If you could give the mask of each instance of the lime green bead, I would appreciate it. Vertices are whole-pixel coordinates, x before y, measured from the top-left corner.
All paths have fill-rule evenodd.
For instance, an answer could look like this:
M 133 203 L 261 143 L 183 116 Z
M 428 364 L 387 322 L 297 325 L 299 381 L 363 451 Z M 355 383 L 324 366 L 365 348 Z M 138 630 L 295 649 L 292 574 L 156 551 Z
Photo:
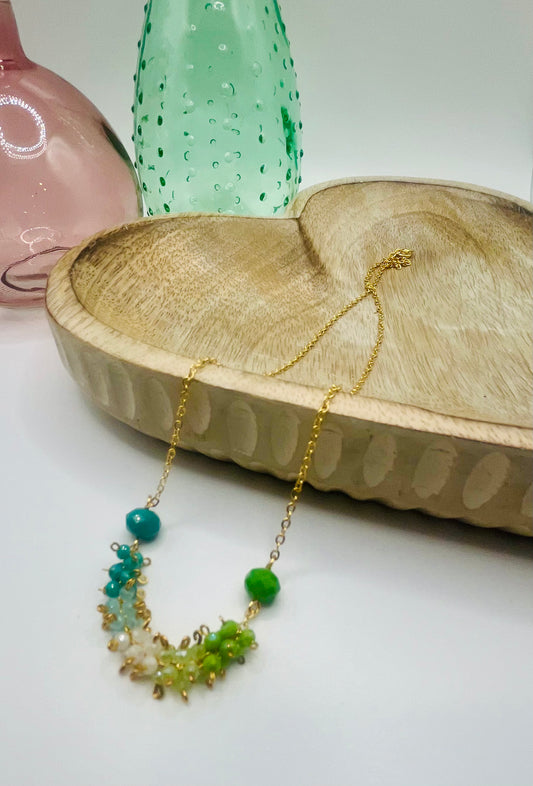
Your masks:
M 210 653 L 204 658 L 203 665 L 203 670 L 207 673 L 216 673 L 221 670 L 222 662 L 220 656 L 214 653 Z
M 199 676 L 200 672 L 200 668 L 198 664 L 193 660 L 186 660 L 184 667 L 184 673 L 186 677 L 189 681 L 191 676 L 195 681 Z
M 159 654 L 158 659 L 164 665 L 174 664 L 178 661 L 177 655 L 177 651 L 175 647 L 170 647 Z
M 237 642 L 241 649 L 246 649 L 250 647 L 255 641 L 255 633 L 250 629 L 244 629 L 237 638 Z
M 280 584 L 276 575 L 270 570 L 266 568 L 255 568 L 248 573 L 245 579 L 245 587 L 250 597 L 264 605 L 269 605 L 273 602 L 280 590 Z
M 235 621 L 229 620 L 224 622 L 219 631 L 222 640 L 233 638 L 236 636 L 239 631 L 239 626 Z
M 206 651 L 211 652 L 216 652 L 219 650 L 222 639 L 219 632 L 212 632 L 207 635 L 205 639 L 204 644 Z
M 228 639 L 222 642 L 220 646 L 220 654 L 224 662 L 228 660 L 236 657 L 239 653 L 239 648 L 237 644 L 234 640 Z
M 174 685 L 178 680 L 179 676 L 179 672 L 175 665 L 166 665 L 161 671 L 162 680 L 164 685 Z
M 187 649 L 186 660 L 191 661 L 195 661 L 197 662 L 201 660 L 205 654 L 205 647 L 201 644 L 194 644 Z

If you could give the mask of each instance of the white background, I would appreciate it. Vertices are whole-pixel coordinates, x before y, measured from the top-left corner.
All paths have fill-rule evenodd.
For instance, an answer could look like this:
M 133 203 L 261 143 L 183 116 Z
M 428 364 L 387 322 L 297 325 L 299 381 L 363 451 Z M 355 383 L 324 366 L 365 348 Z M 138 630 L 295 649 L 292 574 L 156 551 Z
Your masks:
M 530 786 L 533 782 L 533 541 L 489 531 L 306 490 L 278 570 L 283 590 L 277 603 L 256 622 L 260 649 L 211 694 L 198 688 L 188 708 L 170 699 L 154 703 L 145 687 L 116 677 L 117 658 L 108 653 L 95 609 L 111 555 L 106 545 L 123 535 L 123 514 L 145 497 L 159 475 L 165 447 L 106 417 L 86 402 L 61 366 L 42 312 L 0 310 L 3 620 L 0 702 L 0 783 L 4 786 L 153 786 L 162 782 L 204 786 L 337 786 Z M 529 0 L 418 1 L 292 0 L 283 9 L 299 77 L 304 125 L 304 186 L 334 177 L 375 174 L 431 177 L 473 182 L 528 198 L 533 148 L 533 15 Z M 161 629 L 176 640 L 199 624 L 242 613 L 242 578 L 249 568 L 265 561 L 286 500 L 288 485 L 192 454 L 180 455 L 161 510 L 167 525 L 160 542 L 145 550 L 154 557 L 148 599 Z M 129 147 L 133 75 L 143 0 L 17 0 L 15 7 L 26 54 L 72 81 L 98 105 Z

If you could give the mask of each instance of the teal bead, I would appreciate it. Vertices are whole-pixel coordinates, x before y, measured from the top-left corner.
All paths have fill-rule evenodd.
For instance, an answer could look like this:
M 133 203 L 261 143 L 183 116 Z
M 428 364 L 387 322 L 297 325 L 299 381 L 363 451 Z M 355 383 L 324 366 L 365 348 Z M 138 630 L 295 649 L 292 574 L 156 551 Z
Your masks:
M 107 596 L 111 598 L 117 598 L 120 593 L 121 587 L 119 583 L 115 581 L 110 581 L 105 585 L 104 591 Z
M 259 602 L 263 605 L 269 605 L 273 602 L 280 590 L 280 584 L 276 575 L 270 570 L 266 568 L 255 568 L 248 573 L 245 579 L 245 588 L 251 598 Z
M 138 508 L 129 512 L 126 517 L 126 527 L 137 539 L 148 542 L 152 541 L 157 537 L 161 525 L 160 520 L 158 515 L 148 508 Z
M 117 552 L 116 552 L 119 559 L 123 560 L 130 557 L 130 548 L 128 545 L 124 544 L 118 547 Z
M 123 563 L 116 563 L 110 567 L 108 572 L 110 577 L 112 581 L 120 581 L 120 577 L 123 570 Z
M 132 578 L 132 577 L 129 571 L 123 570 L 120 574 L 118 580 L 122 587 L 123 586 Z
M 128 571 L 131 572 L 135 570 L 140 570 L 143 564 L 144 560 L 140 552 L 134 552 L 131 556 L 125 559 L 123 563 L 123 568 Z

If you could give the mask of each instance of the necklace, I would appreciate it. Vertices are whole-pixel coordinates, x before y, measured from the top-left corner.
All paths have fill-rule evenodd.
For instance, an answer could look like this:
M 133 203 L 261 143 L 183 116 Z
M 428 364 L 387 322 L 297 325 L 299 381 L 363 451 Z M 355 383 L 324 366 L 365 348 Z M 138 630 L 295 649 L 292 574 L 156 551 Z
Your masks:
M 178 646 L 173 646 L 164 635 L 151 631 L 152 615 L 146 604 L 144 585 L 148 582 L 143 570 L 152 563 L 139 549 L 141 542 L 151 542 L 157 537 L 161 525 L 159 517 L 153 510 L 160 502 L 176 453 L 192 383 L 197 373 L 206 366 L 218 362 L 213 358 L 203 358 L 194 362 L 183 380 L 173 429 L 162 474 L 155 493 L 149 496 L 144 507 L 133 510 L 126 515 L 126 527 L 134 537 L 133 544 L 110 544 L 118 560 L 108 569 L 109 581 L 102 590 L 107 599 L 97 609 L 103 616 L 103 628 L 113 634 L 107 648 L 121 654 L 123 660 L 120 673 L 129 673 L 132 680 L 142 680 L 151 684 L 154 698 L 161 699 L 168 688 L 187 701 L 191 686 L 201 682 L 211 688 L 233 663 L 244 663 L 244 655 L 258 647 L 250 623 L 264 606 L 273 603 L 280 589 L 280 581 L 272 569 L 278 559 L 303 488 L 322 427 L 333 400 L 343 389 L 335 383 L 328 388 L 315 415 L 306 448 L 267 566 L 252 569 L 245 578 L 245 588 L 250 599 L 242 621 L 223 620 L 219 629 L 211 631 L 208 626 L 202 625 L 190 636 L 184 637 Z M 377 315 L 377 337 L 364 369 L 354 386 L 348 391 L 350 395 L 358 394 L 372 371 L 384 338 L 384 314 L 377 288 L 386 270 L 408 267 L 413 253 L 408 249 L 398 249 L 368 269 L 364 282 L 364 291 L 334 315 L 289 362 L 266 374 L 272 377 L 282 374 L 304 358 L 335 323 L 369 296 L 374 302 Z

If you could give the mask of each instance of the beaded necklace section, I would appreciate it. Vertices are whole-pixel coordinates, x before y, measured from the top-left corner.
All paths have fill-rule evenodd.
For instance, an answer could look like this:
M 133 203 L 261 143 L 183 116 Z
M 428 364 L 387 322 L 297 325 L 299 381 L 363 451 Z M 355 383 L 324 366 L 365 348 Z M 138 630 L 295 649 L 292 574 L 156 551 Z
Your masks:
M 239 624 L 231 620 L 223 621 L 218 631 L 211 631 L 203 625 L 191 637 L 186 637 L 175 647 L 160 633 L 154 635 L 150 628 L 151 614 L 145 603 L 145 592 L 141 585 L 147 581 L 142 571 L 149 562 L 138 549 L 140 541 L 136 540 L 131 546 L 116 543 L 111 545 L 120 561 L 109 569 L 110 580 L 104 589 L 108 601 L 98 609 L 104 614 L 104 628 L 114 634 L 108 643 L 109 649 L 120 653 L 124 658 L 120 673 L 129 673 L 132 680 L 143 679 L 152 682 L 154 698 L 162 698 L 165 687 L 175 690 L 187 702 L 190 687 L 198 682 L 204 682 L 211 688 L 217 677 L 224 677 L 227 668 L 233 663 L 244 663 L 244 655 L 251 649 L 256 648 L 255 635 L 246 622 Z M 138 509 L 131 512 L 141 519 L 147 509 Z
M 173 429 L 162 475 L 155 493 L 148 497 L 145 507 L 133 509 L 126 517 L 126 527 L 134 539 L 132 545 L 115 543 L 111 544 L 116 560 L 108 570 L 109 581 L 102 590 L 106 601 L 97 607 L 103 618 L 102 627 L 113 635 L 108 642 L 108 649 L 122 656 L 121 674 L 129 673 L 131 679 L 151 684 L 153 698 L 162 699 L 167 690 L 187 701 L 192 687 L 200 683 L 212 688 L 217 679 L 225 677 L 227 669 L 235 663 L 244 663 L 246 653 L 257 648 L 255 635 L 249 624 L 264 606 L 272 604 L 280 590 L 280 581 L 271 569 L 277 561 L 305 482 L 320 433 L 332 401 L 343 389 L 333 384 L 325 394 L 315 416 L 306 448 L 269 561 L 265 567 L 254 568 L 245 576 L 244 587 L 250 599 L 242 622 L 223 620 L 218 630 L 211 630 L 203 624 L 190 636 L 185 636 L 177 647 L 160 633 L 154 633 L 151 627 L 152 615 L 146 603 L 144 584 L 148 583 L 144 571 L 152 562 L 140 552 L 140 544 L 155 541 L 162 523 L 153 509 L 159 504 L 176 452 L 188 401 L 191 384 L 197 372 L 209 364 L 218 364 L 212 357 L 196 360 L 183 380 Z M 377 288 L 385 270 L 409 267 L 413 251 L 407 249 L 397 249 L 368 270 L 364 280 L 364 291 L 335 314 L 288 363 L 266 374 L 271 377 L 282 374 L 301 360 L 337 321 L 366 298 L 371 297 L 375 304 L 378 321 L 376 341 L 361 375 L 349 394 L 358 395 L 373 368 L 384 338 L 384 315 Z

